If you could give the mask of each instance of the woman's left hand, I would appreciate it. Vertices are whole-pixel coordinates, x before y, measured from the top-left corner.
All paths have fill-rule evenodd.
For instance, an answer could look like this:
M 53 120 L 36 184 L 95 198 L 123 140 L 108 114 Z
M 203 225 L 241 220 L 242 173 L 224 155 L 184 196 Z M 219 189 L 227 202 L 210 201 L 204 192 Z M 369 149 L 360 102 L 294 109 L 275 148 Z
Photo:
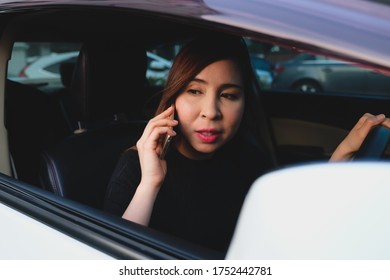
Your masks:
M 367 113 L 362 116 L 343 141 L 339 145 L 331 156 L 330 161 L 341 161 L 350 160 L 353 156 L 359 149 L 370 131 L 374 127 L 378 125 L 382 125 L 390 128 L 390 119 L 386 118 L 384 114 L 374 115 Z

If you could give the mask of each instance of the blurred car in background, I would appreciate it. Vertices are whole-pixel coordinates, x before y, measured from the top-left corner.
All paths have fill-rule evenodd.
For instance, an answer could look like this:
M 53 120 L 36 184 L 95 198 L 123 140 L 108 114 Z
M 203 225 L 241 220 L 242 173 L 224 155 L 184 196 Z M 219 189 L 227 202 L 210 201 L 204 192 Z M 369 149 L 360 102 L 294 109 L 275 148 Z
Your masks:
M 168 77 L 169 71 L 172 65 L 172 61 L 166 59 L 151 52 L 147 52 L 147 69 L 146 76 L 150 84 L 162 86 L 163 85 L 165 85 L 167 77 Z
M 288 90 L 311 93 L 324 92 L 352 92 L 384 94 L 388 93 L 390 86 L 390 77 L 366 68 L 359 67 L 351 63 L 334 59 L 329 57 L 307 53 L 302 53 L 291 59 L 283 62 L 275 64 L 275 76 L 272 88 L 276 90 Z
M 78 55 L 77 51 L 72 52 L 58 53 L 52 53 L 48 55 L 42 56 L 38 56 L 31 59 L 20 71 L 18 77 L 10 77 L 10 79 L 19 82 L 26 84 L 36 85 L 36 86 L 49 84 L 53 85 L 57 85 L 61 84 L 60 69 L 60 65 L 65 62 L 71 62 L 75 63 Z
M 262 88 L 270 88 L 272 84 L 273 80 L 273 64 L 268 61 L 262 58 L 255 55 L 256 54 L 251 54 L 250 57 L 252 65 L 259 83 Z

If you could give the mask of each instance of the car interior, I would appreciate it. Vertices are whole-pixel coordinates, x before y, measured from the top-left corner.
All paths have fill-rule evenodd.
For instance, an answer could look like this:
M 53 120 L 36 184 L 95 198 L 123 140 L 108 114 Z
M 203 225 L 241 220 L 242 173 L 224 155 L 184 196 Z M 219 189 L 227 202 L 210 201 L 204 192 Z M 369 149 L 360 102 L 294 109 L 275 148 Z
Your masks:
M 98 211 L 100 219 L 93 221 L 108 227 L 114 227 L 117 240 L 123 240 L 123 236 L 137 236 L 143 242 L 153 242 L 154 246 L 168 246 L 179 258 L 224 258 L 220 254 L 188 244 L 182 246 L 180 250 L 170 244 L 182 241 L 163 235 L 130 223 L 125 223 L 101 211 L 107 185 L 114 168 L 121 153 L 135 144 L 148 120 L 156 109 L 163 86 L 150 84 L 146 78 L 147 63 L 146 50 L 184 42 L 197 34 L 207 32 L 227 32 L 247 37 L 260 42 L 270 43 L 290 49 L 297 47 L 294 43 L 260 34 L 249 34 L 237 29 L 226 30 L 222 25 L 197 26 L 179 18 L 168 18 L 148 15 L 135 11 L 131 13 L 118 10 L 80 9 L 37 11 L 33 14 L 25 15 L 21 12 L 10 14 L 10 24 L 2 23 L 2 43 L 10 49 L 1 52 L 0 63 L 4 59 L 9 60 L 14 42 L 56 42 L 81 43 L 81 48 L 75 63 L 64 62 L 60 66 L 61 86 L 49 88 L 32 86 L 10 79 L 6 79 L 4 104 L 5 112 L 4 120 L 9 144 L 3 143 L 1 149 L 8 148 L 11 165 L 9 176 L 26 183 L 26 188 L 30 190 L 36 188 L 40 194 L 49 194 L 50 200 L 65 204 L 68 209 L 83 209 L 83 215 L 91 217 Z M 327 161 L 334 149 L 356 122 L 365 112 L 390 114 L 390 95 L 375 97 L 344 92 L 324 92 L 316 94 L 302 93 L 262 88 L 260 94 L 263 104 L 262 110 L 266 118 L 264 128 L 271 142 L 272 152 L 278 163 L 276 168 L 316 161 L 321 162 Z M 318 48 L 305 47 L 306 52 L 321 52 Z M 58 196 L 70 200 L 64 203 Z M 157 258 L 167 258 L 156 253 Z M 131 247 L 130 241 L 126 241 L 127 246 Z

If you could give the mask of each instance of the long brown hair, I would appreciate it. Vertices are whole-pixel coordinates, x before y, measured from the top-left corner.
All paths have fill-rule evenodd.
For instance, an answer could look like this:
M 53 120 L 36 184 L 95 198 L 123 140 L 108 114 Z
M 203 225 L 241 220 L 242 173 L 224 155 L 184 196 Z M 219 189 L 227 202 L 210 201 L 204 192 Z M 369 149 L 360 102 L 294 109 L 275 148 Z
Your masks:
M 270 136 L 270 131 L 261 104 L 259 95 L 260 91 L 256 78 L 251 65 L 250 58 L 247 47 L 243 38 L 238 36 L 215 34 L 210 34 L 199 36 L 183 46 L 175 58 L 167 80 L 166 86 L 162 93 L 160 102 L 155 114 L 158 115 L 174 103 L 177 97 L 194 78 L 207 66 L 214 62 L 226 59 L 231 59 L 235 61 L 240 68 L 244 82 L 245 106 L 243 119 L 238 133 L 243 133 L 248 137 L 253 140 L 252 142 L 262 150 L 264 154 L 268 155 L 270 162 L 275 163 L 272 151 L 273 148 Z

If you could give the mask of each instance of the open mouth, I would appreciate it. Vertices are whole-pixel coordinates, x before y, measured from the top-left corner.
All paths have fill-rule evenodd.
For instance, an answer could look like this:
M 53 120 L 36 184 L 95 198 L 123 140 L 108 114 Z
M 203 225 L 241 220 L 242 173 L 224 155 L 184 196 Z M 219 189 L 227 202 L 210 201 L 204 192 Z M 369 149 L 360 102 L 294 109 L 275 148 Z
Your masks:
M 213 130 L 200 130 L 195 132 L 197 136 L 202 142 L 207 143 L 213 143 L 217 141 L 221 134 L 221 131 Z

